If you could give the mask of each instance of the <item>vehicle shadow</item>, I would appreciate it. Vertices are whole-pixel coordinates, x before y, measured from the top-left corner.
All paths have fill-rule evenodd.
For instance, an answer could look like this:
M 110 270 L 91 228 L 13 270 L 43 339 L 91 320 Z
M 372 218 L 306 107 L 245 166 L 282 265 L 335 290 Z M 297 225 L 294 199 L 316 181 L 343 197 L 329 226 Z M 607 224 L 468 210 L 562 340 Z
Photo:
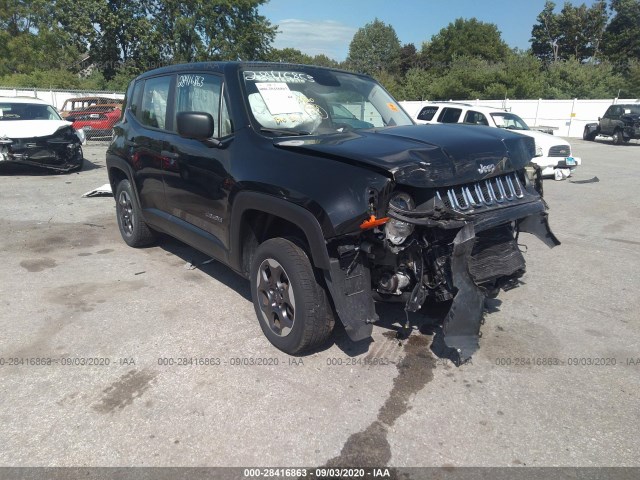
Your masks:
M 376 312 L 380 318 L 376 326 L 387 330 L 383 335 L 389 339 L 394 339 L 401 343 L 411 334 L 416 332 L 420 334 L 432 337 L 430 348 L 433 354 L 442 359 L 449 359 L 453 364 L 459 365 L 459 358 L 456 351 L 445 344 L 442 325 L 450 309 L 452 301 L 437 303 L 427 301 L 418 312 L 405 312 L 403 303 L 376 303 Z M 341 324 L 335 339 L 335 343 L 347 356 L 355 356 L 367 353 L 372 343 L 371 339 L 360 342 L 352 342 L 348 337 Z M 502 300 L 494 298 L 485 298 L 483 317 L 483 325 L 492 313 L 499 312 Z M 482 336 L 482 328 L 479 335 Z
M 36 177 L 43 176 L 55 176 L 64 175 L 81 174 L 82 172 L 105 168 L 104 165 L 93 163 L 85 157 L 82 170 L 76 171 L 59 171 L 45 167 L 8 162 L 3 162 L 0 166 L 0 175 L 13 176 L 19 175 Z
M 83 167 L 81 171 L 79 172 L 74 172 L 76 173 L 80 173 L 84 171 L 89 171 L 97 169 L 104 169 L 106 165 L 103 165 L 91 162 L 90 160 L 85 157 Z
M 188 269 L 196 269 L 203 272 L 210 277 L 232 289 L 247 301 L 252 303 L 250 286 L 249 282 L 230 268 L 220 262 L 214 260 L 209 262 L 211 257 L 174 238 L 164 234 L 158 234 L 157 246 L 185 261 L 185 269 L 188 263 L 192 266 Z
M 615 145 L 610 137 L 595 137 L 597 138 L 592 141 L 594 143 L 611 145 L 612 146 L 625 147 L 632 146 L 639 147 L 640 145 L 640 140 L 636 139 L 632 139 L 620 145 Z
M 428 302 L 417 312 L 405 312 L 403 303 L 383 303 L 377 302 L 375 306 L 379 319 L 374 326 L 386 331 L 382 334 L 387 338 L 403 342 L 412 332 L 432 337 L 431 351 L 439 358 L 448 358 L 455 363 L 455 353 L 444 344 L 442 329 L 442 324 L 448 313 L 451 305 L 451 301 L 439 303 Z M 211 258 L 207 255 L 167 235 L 159 234 L 157 246 L 183 260 L 190 269 L 197 269 L 233 290 L 248 302 L 252 303 L 249 281 L 225 265 Z M 373 343 L 371 338 L 357 342 L 350 340 L 341 322 L 337 320 L 330 340 L 323 345 L 295 356 L 304 357 L 325 351 L 336 345 L 347 357 L 356 357 L 368 353 Z M 485 317 L 500 310 L 501 300 L 486 298 L 484 307 Z

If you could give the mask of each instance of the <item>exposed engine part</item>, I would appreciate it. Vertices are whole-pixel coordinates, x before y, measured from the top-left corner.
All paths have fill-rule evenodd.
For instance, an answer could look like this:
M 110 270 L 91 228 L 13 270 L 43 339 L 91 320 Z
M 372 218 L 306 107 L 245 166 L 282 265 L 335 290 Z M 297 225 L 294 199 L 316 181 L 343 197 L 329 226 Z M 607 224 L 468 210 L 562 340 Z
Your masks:
M 401 295 L 403 291 L 411 282 L 411 278 L 404 272 L 397 272 L 393 274 L 388 273 L 384 273 L 380 280 L 378 286 L 378 291 L 379 293 L 395 295 Z

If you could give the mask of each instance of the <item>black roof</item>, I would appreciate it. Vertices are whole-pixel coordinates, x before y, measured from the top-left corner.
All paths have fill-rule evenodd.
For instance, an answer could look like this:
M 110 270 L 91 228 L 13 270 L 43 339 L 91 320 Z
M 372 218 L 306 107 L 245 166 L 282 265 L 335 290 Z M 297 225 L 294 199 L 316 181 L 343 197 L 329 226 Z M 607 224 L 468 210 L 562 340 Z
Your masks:
M 330 70 L 368 77 L 367 75 L 360 74 L 344 70 L 313 65 L 275 62 L 243 61 L 212 61 L 210 62 L 201 62 L 185 63 L 166 66 L 147 71 L 137 77 L 141 79 L 161 74 L 167 74 L 194 71 L 204 71 L 208 70 L 220 73 L 237 71 L 242 68 L 258 67 L 262 68 L 269 67 L 273 67 L 274 69 L 293 68 L 305 70 L 312 69 Z

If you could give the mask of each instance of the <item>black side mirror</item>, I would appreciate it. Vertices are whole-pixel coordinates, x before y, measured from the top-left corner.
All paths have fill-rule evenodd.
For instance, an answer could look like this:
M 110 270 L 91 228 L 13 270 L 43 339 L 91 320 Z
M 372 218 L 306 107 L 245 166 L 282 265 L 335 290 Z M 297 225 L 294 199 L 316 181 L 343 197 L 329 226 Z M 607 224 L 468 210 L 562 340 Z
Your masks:
M 186 138 L 194 139 L 202 142 L 209 147 L 219 147 L 223 144 L 219 140 L 212 138 L 214 133 L 214 122 L 211 114 L 204 112 L 179 112 L 176 117 L 177 123 L 177 129 L 180 136 Z
M 179 112 L 177 115 L 177 129 L 180 136 L 198 140 L 208 140 L 213 136 L 214 130 L 214 122 L 211 114 L 204 112 Z
M 600 117 L 598 117 L 598 121 L 601 121 L 602 118 Z

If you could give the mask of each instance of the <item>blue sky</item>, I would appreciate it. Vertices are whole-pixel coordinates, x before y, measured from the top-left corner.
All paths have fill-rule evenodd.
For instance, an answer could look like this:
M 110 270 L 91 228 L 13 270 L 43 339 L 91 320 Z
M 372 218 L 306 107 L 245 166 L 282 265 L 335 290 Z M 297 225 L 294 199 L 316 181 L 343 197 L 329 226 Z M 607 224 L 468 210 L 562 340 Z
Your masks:
M 501 32 L 503 40 L 510 46 L 525 49 L 529 48 L 529 41 L 532 27 L 546 0 L 341 0 L 271 0 L 259 10 L 271 23 L 279 26 L 279 33 L 274 43 L 275 48 L 295 48 L 310 55 L 323 54 L 341 62 L 346 58 L 352 37 L 358 29 L 377 18 L 395 29 L 401 44 L 414 43 L 419 51 L 422 44 L 458 17 L 472 18 L 496 24 Z M 585 3 L 590 7 L 596 0 L 572 1 L 575 6 Z M 557 12 L 562 8 L 565 0 L 556 0 Z

